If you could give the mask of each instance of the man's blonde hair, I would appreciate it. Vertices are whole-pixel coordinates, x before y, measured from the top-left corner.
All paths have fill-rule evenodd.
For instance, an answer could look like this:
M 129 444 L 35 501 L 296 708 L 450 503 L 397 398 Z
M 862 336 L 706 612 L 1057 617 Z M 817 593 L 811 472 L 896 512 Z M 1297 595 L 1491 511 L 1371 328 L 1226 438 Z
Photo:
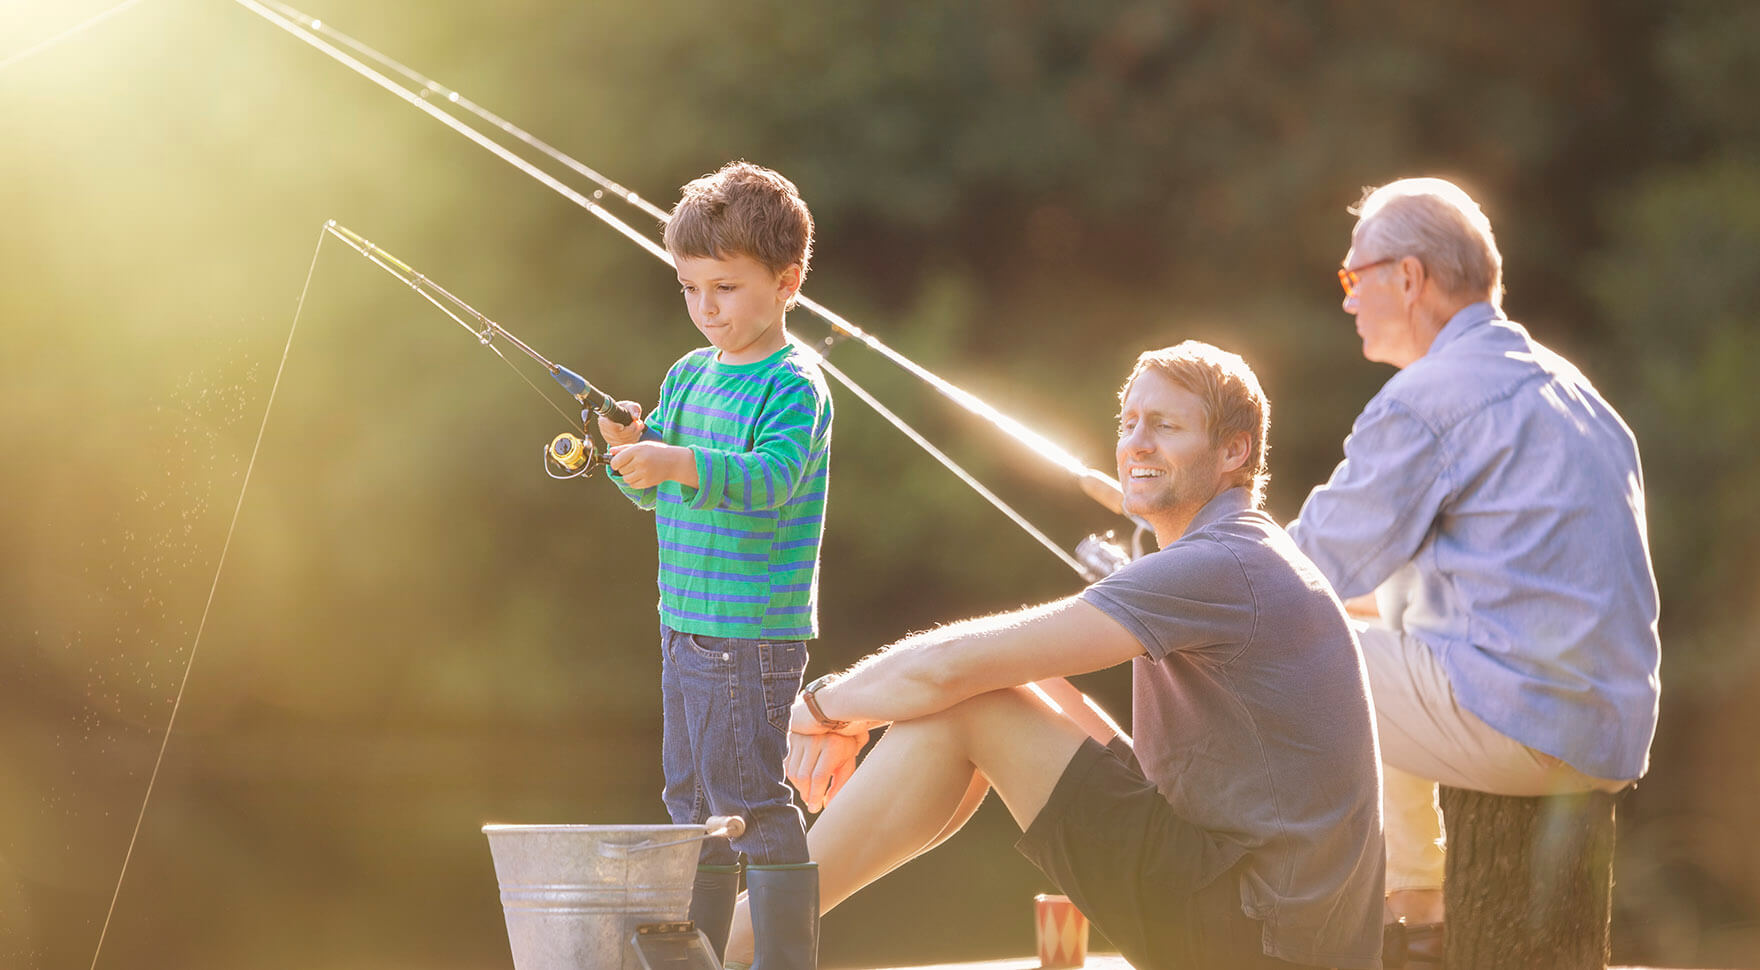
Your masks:
M 686 184 L 664 230 L 664 244 L 672 256 L 723 259 L 744 254 L 778 275 L 791 264 L 799 264 L 803 282 L 812 256 L 814 225 L 811 213 L 792 182 L 773 170 L 739 160 Z
M 1254 373 L 1241 356 L 1200 341 L 1188 340 L 1177 345 L 1142 353 L 1119 393 L 1121 403 L 1140 374 L 1152 369 L 1199 398 L 1204 408 L 1208 435 L 1213 448 L 1239 432 L 1248 435 L 1248 453 L 1241 467 L 1234 472 L 1233 485 L 1248 488 L 1252 507 L 1261 507 L 1268 478 L 1267 459 L 1269 424 L 1269 403 Z
M 1503 293 L 1502 262 L 1490 222 L 1478 204 L 1456 184 L 1441 178 L 1406 178 L 1366 191 L 1362 200 L 1349 210 L 1359 216 L 1356 244 L 1357 260 L 1416 256 L 1444 293 L 1500 305 Z

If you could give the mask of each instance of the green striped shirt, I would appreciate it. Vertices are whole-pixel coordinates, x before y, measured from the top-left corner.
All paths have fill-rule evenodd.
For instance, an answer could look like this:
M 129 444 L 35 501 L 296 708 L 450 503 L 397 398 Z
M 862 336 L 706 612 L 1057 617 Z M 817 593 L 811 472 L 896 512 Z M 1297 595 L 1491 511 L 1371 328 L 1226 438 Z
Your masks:
M 674 630 L 714 636 L 777 640 L 805 640 L 817 635 L 817 572 L 827 495 L 833 405 L 823 376 L 815 362 L 791 344 L 760 362 L 736 365 L 719 362 L 715 348 L 699 348 L 679 360 L 668 372 L 646 424 L 667 443 L 695 451 L 699 488 L 668 481 L 643 490 L 618 484 L 637 506 L 655 511 L 657 520 L 659 611 L 663 623 Z

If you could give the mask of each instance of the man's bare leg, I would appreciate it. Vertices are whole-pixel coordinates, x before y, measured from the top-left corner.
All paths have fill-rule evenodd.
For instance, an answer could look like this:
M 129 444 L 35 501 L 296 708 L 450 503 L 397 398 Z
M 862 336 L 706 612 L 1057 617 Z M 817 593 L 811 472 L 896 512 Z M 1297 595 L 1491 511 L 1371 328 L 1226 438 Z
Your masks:
M 1443 891 L 1439 889 L 1394 890 L 1387 894 L 1384 909 L 1386 921 L 1391 922 L 1404 918 L 1410 926 L 1444 922 L 1444 901 Z
M 824 912 L 897 867 L 944 841 L 970 818 L 988 788 L 994 787 L 1023 831 L 1038 814 L 1088 731 L 1024 687 L 984 694 L 933 716 L 892 725 L 808 833 L 809 855 L 820 867 L 821 907 Z M 743 908 L 736 915 L 726 954 L 730 962 L 749 963 L 753 945 L 749 915 Z

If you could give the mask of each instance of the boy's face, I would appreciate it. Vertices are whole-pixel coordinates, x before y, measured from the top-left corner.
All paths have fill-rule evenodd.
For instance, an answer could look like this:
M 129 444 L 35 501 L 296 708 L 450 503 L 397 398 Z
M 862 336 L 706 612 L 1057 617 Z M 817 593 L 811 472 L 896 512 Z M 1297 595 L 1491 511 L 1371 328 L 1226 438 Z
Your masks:
M 723 362 L 734 364 L 752 363 L 770 356 L 785 345 L 784 314 L 789 301 L 800 287 L 800 267 L 794 264 L 775 274 L 749 256 L 737 255 L 724 259 L 675 255 L 678 280 L 692 321 L 718 351 Z

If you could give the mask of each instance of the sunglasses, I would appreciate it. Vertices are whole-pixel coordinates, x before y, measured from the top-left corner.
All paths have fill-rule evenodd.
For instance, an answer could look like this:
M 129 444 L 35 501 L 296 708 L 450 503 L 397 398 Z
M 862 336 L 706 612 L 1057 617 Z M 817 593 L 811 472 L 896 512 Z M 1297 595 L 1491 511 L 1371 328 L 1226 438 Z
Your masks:
M 1360 284 L 1362 275 L 1368 271 L 1397 261 L 1397 257 L 1390 257 L 1352 268 L 1340 268 L 1337 272 L 1339 281 L 1347 299 L 1354 297 L 1355 288 Z

